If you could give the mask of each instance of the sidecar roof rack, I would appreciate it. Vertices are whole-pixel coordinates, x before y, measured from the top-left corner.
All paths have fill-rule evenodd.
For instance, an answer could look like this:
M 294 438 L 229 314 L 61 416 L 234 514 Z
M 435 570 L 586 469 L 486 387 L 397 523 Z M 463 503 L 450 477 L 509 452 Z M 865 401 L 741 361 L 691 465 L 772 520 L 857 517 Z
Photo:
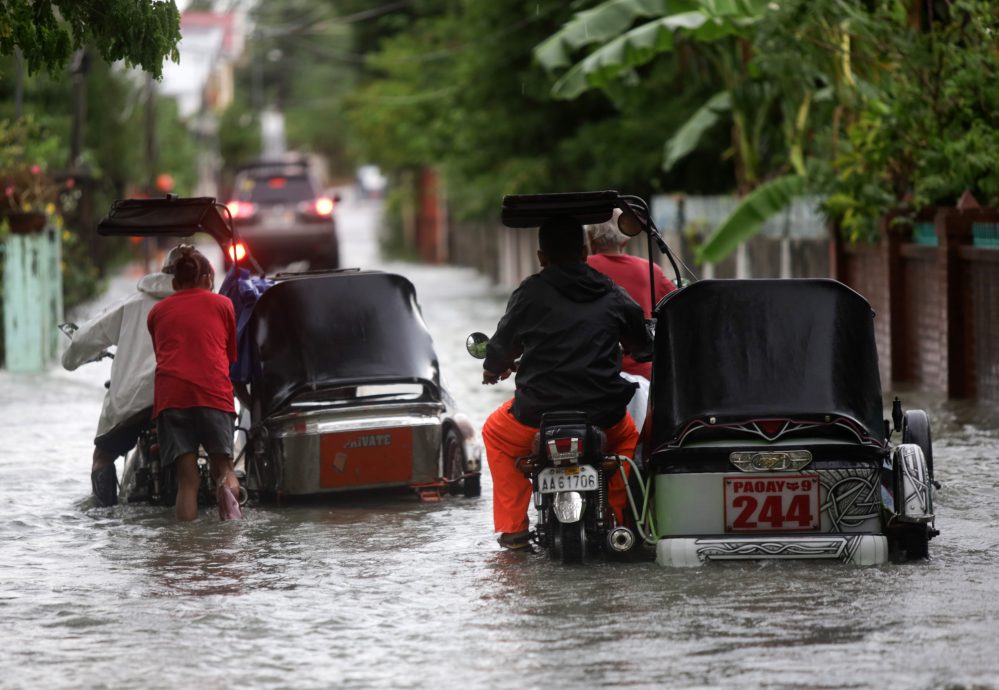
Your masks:
M 111 236 L 186 237 L 202 232 L 211 235 L 224 251 L 233 240 L 234 233 L 232 227 L 223 214 L 229 215 L 213 197 L 195 197 L 187 198 L 169 195 L 165 197 L 142 199 L 122 199 L 114 202 L 105 218 L 100 221 L 97 228 L 100 235 Z
M 549 217 L 561 215 L 573 217 L 583 225 L 601 223 L 610 220 L 613 216 L 614 209 L 620 209 L 625 216 L 630 217 L 632 227 L 647 227 L 649 221 L 647 208 L 642 200 L 636 197 L 623 196 L 616 190 L 539 194 L 525 195 L 508 195 L 503 198 L 501 217 L 504 225 L 511 228 L 531 228 L 538 227 Z

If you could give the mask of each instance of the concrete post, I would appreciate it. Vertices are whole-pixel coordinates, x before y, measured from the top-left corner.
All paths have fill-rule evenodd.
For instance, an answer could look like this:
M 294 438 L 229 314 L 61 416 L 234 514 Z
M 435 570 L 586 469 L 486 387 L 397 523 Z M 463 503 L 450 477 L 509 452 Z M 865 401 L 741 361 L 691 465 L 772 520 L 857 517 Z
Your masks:
M 43 371 L 55 357 L 58 350 L 58 324 L 63 318 L 61 263 L 61 240 L 58 228 L 48 227 L 43 232 L 28 234 L 9 234 L 5 244 L 4 295 L 4 312 L 5 366 L 9 371 L 19 373 L 35 373 Z

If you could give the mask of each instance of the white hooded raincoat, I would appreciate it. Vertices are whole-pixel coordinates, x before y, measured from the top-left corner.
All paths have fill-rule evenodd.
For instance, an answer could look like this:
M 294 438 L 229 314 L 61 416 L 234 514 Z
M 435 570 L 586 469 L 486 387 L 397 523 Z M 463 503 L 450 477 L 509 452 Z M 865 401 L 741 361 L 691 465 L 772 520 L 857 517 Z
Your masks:
M 148 313 L 157 302 L 173 293 L 172 274 L 153 273 L 143 277 L 137 285 L 137 293 L 110 308 L 95 319 L 81 326 L 73 336 L 72 342 L 62 356 L 62 365 L 68 370 L 74 370 L 113 344 L 117 347 L 111 370 L 111 385 L 105 398 L 95 437 L 101 436 L 139 412 L 153 406 L 154 378 L 156 362 L 151 339 L 147 326 Z

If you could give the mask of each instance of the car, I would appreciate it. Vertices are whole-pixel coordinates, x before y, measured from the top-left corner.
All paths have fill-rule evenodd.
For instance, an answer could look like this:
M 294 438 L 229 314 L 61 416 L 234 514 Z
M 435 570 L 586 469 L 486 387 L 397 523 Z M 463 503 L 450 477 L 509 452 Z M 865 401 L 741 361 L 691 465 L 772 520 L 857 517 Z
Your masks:
M 339 249 L 335 213 L 339 197 L 325 193 L 307 158 L 294 157 L 279 161 L 260 161 L 243 167 L 236 173 L 232 195 L 226 205 L 233 218 L 239 240 L 230 251 L 230 259 L 240 259 L 247 251 L 265 270 L 299 261 L 307 261 L 312 269 L 334 269 L 339 267 Z

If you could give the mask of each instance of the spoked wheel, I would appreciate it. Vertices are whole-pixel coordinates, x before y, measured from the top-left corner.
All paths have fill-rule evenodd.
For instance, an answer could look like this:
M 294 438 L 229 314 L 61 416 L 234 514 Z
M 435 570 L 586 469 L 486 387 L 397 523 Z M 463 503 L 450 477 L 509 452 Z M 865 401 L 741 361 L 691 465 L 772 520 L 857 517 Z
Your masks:
M 585 537 L 583 522 L 564 524 L 556 521 L 550 526 L 552 535 L 549 551 L 552 558 L 559 560 L 564 564 L 578 564 L 583 562 Z

